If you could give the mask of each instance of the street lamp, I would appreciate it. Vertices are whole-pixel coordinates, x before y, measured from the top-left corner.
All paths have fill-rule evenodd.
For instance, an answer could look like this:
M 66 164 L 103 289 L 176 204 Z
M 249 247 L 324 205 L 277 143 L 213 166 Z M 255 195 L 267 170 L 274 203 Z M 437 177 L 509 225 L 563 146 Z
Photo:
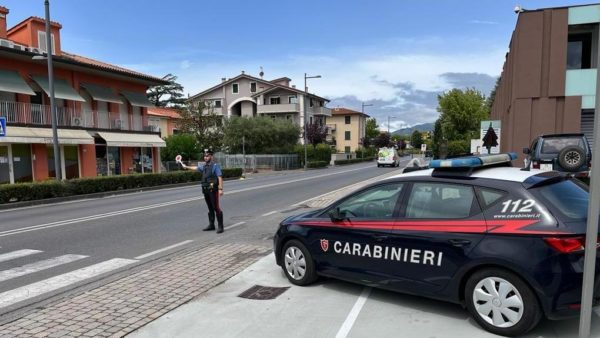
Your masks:
M 387 125 L 388 123 L 387 131 L 389 135 L 390 132 L 390 119 L 397 118 L 396 116 L 389 116 L 388 114 L 388 122 Z
M 364 107 L 373 106 L 373 104 L 365 104 L 363 101 L 362 104 L 361 112 L 364 114 Z
M 307 131 L 307 121 L 306 117 L 307 113 L 306 104 L 307 106 L 306 98 L 308 98 L 308 96 L 307 79 L 314 78 L 321 78 L 321 75 L 311 76 L 307 76 L 307 72 L 304 75 L 304 82 L 305 96 L 303 104 L 304 124 L 304 149 L 305 157 L 304 168 L 306 171 L 307 167 L 307 135 L 306 137 Z
M 61 160 L 57 129 L 58 119 L 55 104 L 54 87 L 53 64 L 53 53 L 51 39 L 50 23 L 49 0 L 44 0 L 45 8 L 45 20 L 46 42 L 47 57 L 39 56 L 34 56 L 32 60 L 40 60 L 47 59 L 48 69 L 49 90 L 50 106 L 50 111 L 52 124 L 53 140 L 55 175 L 57 180 L 62 180 L 61 167 Z

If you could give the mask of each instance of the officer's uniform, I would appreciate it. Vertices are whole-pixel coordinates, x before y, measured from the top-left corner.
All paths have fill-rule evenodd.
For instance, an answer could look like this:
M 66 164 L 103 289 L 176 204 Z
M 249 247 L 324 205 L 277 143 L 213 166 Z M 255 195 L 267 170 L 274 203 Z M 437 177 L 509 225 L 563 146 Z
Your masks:
M 215 215 L 217 222 L 217 233 L 223 232 L 223 213 L 220 206 L 219 199 L 219 184 L 218 177 L 222 177 L 222 172 L 219 164 L 217 163 L 211 158 L 211 162 L 200 164 L 197 168 L 198 171 L 202 172 L 202 178 L 201 183 L 203 195 L 209 211 L 208 213 L 209 225 L 203 231 L 215 230 Z M 206 151 L 212 156 L 213 155 L 212 151 Z

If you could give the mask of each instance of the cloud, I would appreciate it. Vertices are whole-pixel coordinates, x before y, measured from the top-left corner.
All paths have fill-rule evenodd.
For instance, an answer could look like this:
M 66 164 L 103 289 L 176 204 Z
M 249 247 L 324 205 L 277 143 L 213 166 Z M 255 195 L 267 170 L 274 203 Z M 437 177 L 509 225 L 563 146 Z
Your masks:
M 193 63 L 188 60 L 182 60 L 180 64 L 180 69 L 185 70 L 191 68 L 192 64 Z
M 454 88 L 466 89 L 467 88 L 474 88 L 479 90 L 487 96 L 493 88 L 495 84 L 497 77 L 486 74 L 480 73 L 444 73 L 439 75 L 446 81 Z
M 499 23 L 494 21 L 478 20 L 470 20 L 469 23 L 474 24 L 491 25 L 498 25 Z

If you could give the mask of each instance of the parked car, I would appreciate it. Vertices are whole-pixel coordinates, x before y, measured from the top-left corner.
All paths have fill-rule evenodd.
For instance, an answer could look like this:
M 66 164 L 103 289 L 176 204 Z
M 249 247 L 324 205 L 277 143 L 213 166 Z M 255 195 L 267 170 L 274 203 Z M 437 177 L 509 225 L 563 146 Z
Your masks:
M 588 141 L 584 134 L 551 134 L 539 136 L 533 140 L 530 148 L 524 148 L 523 151 L 527 156 L 525 163 L 526 167 L 548 171 L 553 170 L 572 173 L 589 171 L 591 167 L 591 150 Z
M 578 316 L 580 310 L 588 203 L 589 199 L 588 187 L 575 179 L 557 172 L 545 172 L 535 168 L 527 171 L 510 167 L 516 153 L 431 161 L 429 167 L 376 182 L 337 201 L 325 208 L 290 217 L 282 221 L 274 237 L 274 252 L 277 263 L 292 284 L 307 285 L 324 276 L 460 304 L 467 308 L 477 323 L 487 331 L 504 336 L 519 336 L 534 328 L 541 318 L 558 319 Z M 596 286 L 594 299 L 598 300 L 600 286 Z
M 398 167 L 400 162 L 400 160 L 396 150 L 394 147 L 383 147 L 378 150 L 377 161 L 377 166 L 379 167 L 388 165 L 394 167 Z

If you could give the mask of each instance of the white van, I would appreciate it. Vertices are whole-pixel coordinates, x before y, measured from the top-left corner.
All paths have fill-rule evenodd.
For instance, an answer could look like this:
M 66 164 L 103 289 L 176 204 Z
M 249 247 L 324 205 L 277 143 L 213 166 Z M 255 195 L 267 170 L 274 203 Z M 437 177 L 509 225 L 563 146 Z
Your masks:
M 400 160 L 396 150 L 394 147 L 383 147 L 385 148 L 380 148 L 378 152 L 377 162 L 377 166 L 379 167 L 388 165 L 394 167 L 398 167 L 399 165 Z

